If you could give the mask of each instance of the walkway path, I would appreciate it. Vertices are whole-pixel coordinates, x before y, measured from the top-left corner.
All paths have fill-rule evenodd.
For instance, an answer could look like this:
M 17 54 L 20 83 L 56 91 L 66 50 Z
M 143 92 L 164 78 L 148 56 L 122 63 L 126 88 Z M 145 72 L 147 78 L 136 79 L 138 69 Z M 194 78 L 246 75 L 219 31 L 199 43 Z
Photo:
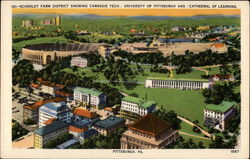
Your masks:
M 199 128 L 201 132 L 202 133 L 210 138 L 211 138 L 212 135 L 206 131 L 201 128 L 197 125 L 190 121 L 180 116 L 177 116 L 177 118 L 186 123 L 192 126 L 195 126 Z M 214 136 L 213 137 L 214 139 Z
M 191 134 L 185 132 L 179 131 L 179 134 L 181 134 L 193 137 L 203 139 L 210 140 L 210 138 L 199 136 L 198 136 Z
M 209 71 L 205 69 L 203 69 L 199 67 L 191 67 L 194 69 L 205 72 L 207 76 L 208 74 L 209 76 Z

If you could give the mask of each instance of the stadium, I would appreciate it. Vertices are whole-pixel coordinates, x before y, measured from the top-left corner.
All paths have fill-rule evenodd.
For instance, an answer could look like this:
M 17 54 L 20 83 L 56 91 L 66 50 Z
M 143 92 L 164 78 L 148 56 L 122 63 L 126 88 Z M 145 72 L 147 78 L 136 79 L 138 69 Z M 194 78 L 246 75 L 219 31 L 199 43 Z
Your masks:
M 98 49 L 99 44 L 97 43 L 44 43 L 42 44 L 37 44 L 25 46 L 26 47 L 22 48 L 22 55 L 23 59 L 26 59 L 32 61 L 32 62 L 37 64 L 46 65 L 50 63 L 52 61 L 58 60 L 65 57 L 69 56 L 73 56 L 83 54 L 97 51 Z

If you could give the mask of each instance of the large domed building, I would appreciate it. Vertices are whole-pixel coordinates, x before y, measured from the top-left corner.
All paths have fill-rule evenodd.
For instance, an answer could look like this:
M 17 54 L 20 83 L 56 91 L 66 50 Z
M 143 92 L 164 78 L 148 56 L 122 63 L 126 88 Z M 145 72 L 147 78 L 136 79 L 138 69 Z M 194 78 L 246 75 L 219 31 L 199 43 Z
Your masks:
M 43 43 L 41 44 L 37 44 L 25 46 L 26 47 L 22 48 L 22 53 L 23 59 L 26 59 L 32 61 L 32 62 L 37 64 L 46 65 L 53 61 L 60 59 L 64 57 L 78 55 L 93 52 L 97 51 L 98 49 L 99 44 L 97 43 Z

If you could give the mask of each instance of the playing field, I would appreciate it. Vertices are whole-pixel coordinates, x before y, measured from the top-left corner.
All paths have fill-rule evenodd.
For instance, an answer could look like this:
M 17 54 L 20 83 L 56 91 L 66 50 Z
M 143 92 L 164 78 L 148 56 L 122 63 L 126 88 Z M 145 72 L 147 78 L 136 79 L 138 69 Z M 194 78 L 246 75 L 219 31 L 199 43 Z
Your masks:
M 13 48 L 15 48 L 17 50 L 22 50 L 20 49 L 27 45 L 35 44 L 44 43 L 50 43 L 63 42 L 67 42 L 68 40 L 66 38 L 62 37 L 39 37 L 41 38 L 30 39 L 32 40 L 27 40 L 19 42 L 13 43 Z

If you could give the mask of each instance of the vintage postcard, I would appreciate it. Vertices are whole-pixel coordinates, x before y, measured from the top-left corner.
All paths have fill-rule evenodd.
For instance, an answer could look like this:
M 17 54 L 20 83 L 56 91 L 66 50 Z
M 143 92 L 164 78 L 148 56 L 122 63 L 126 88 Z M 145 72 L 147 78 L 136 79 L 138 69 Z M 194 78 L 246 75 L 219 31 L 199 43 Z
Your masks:
M 2 16 L 1 61 L 1 157 L 6 158 L 184 158 L 249 158 L 249 3 L 243 1 L 239 2 L 216 1 L 212 2 L 183 2 L 157 1 L 153 2 L 99 1 L 57 1 L 11 2 L 5 1 L 1 7 Z

